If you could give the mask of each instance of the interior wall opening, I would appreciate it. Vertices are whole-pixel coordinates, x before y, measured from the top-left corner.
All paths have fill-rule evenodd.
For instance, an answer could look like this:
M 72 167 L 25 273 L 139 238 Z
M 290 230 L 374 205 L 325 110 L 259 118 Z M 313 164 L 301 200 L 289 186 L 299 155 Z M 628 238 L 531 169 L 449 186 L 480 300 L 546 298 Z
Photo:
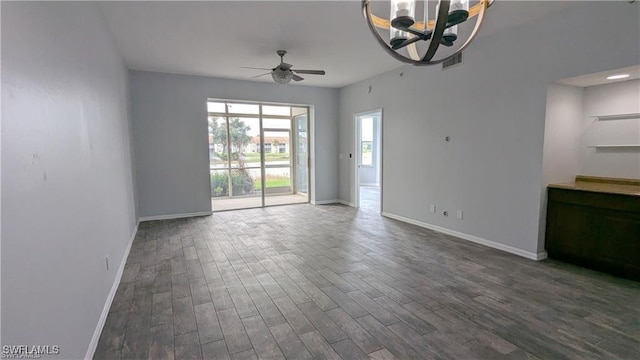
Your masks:
M 382 209 L 381 203 L 382 161 L 382 114 L 381 110 L 377 110 L 371 112 L 355 114 L 356 142 L 356 174 L 355 178 L 356 198 L 355 206 L 364 209 L 380 212 Z

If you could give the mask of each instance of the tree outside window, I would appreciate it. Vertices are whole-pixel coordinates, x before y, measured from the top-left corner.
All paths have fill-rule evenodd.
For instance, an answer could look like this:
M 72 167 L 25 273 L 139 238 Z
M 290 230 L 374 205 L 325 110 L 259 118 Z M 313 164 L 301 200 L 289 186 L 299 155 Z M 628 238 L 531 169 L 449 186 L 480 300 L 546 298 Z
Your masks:
M 231 159 L 231 163 L 237 163 L 237 168 L 231 169 L 231 180 L 232 194 L 236 195 L 251 194 L 254 190 L 254 183 L 252 178 L 246 167 L 246 156 L 245 151 L 252 137 L 247 134 L 252 129 L 239 118 L 235 117 L 228 120 L 228 133 L 226 123 L 219 123 L 212 118 L 209 121 L 209 131 L 215 144 L 221 144 L 221 152 L 214 152 L 213 155 L 227 162 L 230 154 Z M 214 196 L 229 196 L 229 170 L 223 172 L 219 172 L 212 174 L 212 189 Z

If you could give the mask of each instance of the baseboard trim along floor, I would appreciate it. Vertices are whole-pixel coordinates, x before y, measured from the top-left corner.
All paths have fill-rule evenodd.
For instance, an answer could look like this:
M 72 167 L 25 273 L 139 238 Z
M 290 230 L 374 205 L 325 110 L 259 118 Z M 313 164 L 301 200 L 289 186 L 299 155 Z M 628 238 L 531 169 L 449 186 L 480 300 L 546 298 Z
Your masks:
M 469 241 L 507 252 L 513 254 L 529 259 L 539 261 L 547 258 L 547 252 L 535 253 L 526 251 L 510 246 L 475 236 L 434 225 L 386 212 L 382 212 L 382 216 L 412 224 L 418 226 L 450 235 Z
M 148 216 L 140 217 L 138 221 L 146 221 L 161 220 L 174 219 L 194 217 L 203 216 L 207 216 L 212 215 L 213 211 L 206 211 L 204 212 L 183 213 L 177 214 L 160 215 Z
M 334 204 L 339 202 L 339 200 L 333 199 L 329 200 L 323 200 L 311 201 L 311 204 L 314 205 L 319 205 Z
M 85 359 L 92 359 L 95 352 L 110 309 L 120 283 L 127 260 L 133 243 L 138 231 L 140 220 L 136 224 L 129 240 L 116 274 L 110 291 L 108 295 L 97 325 L 85 356 Z

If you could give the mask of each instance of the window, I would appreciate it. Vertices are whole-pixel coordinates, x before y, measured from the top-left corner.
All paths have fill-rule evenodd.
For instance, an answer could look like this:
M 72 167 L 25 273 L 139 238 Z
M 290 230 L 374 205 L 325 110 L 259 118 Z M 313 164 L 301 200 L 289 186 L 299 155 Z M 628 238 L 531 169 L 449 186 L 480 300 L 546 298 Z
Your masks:
M 369 117 L 366 117 L 361 119 L 361 166 L 373 166 L 373 118 Z
M 263 115 L 271 115 L 286 116 L 290 117 L 291 115 L 291 107 L 287 106 L 277 106 L 263 105 L 262 107 L 262 111 Z
M 227 103 L 227 112 L 229 113 L 240 114 L 253 114 L 255 115 L 259 114 L 259 104 L 250 104 L 238 103 L 240 104 L 232 103 Z
M 212 203 L 213 208 L 222 210 L 227 209 L 275 205 L 287 203 L 308 202 L 308 152 L 307 131 L 308 107 L 293 107 L 282 104 L 265 104 L 254 102 L 207 99 L 210 170 Z
M 218 113 L 224 113 L 226 110 L 225 103 L 223 103 L 210 101 L 208 102 L 207 103 L 207 108 L 209 113 L 213 113 L 211 112 Z

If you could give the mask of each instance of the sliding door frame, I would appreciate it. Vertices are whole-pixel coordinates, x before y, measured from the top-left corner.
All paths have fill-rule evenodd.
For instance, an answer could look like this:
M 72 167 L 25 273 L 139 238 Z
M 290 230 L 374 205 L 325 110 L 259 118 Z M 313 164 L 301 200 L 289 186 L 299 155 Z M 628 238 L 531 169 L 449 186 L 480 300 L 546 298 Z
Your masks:
M 288 132 L 289 136 L 289 162 L 288 166 L 290 176 L 291 194 L 297 194 L 297 168 L 296 164 L 299 139 L 294 139 L 297 132 L 295 120 L 298 115 L 293 115 L 293 108 L 298 108 L 305 109 L 306 119 L 306 130 L 307 134 L 306 151 L 307 156 L 305 169 L 307 182 L 306 203 L 311 202 L 311 120 L 310 106 L 304 105 L 280 103 L 241 101 L 234 100 L 209 98 L 206 102 L 220 102 L 225 104 L 225 113 L 207 111 L 207 117 L 221 118 L 225 119 L 228 143 L 226 149 L 227 157 L 226 168 L 217 170 L 226 170 L 228 174 L 228 182 L 229 194 L 224 198 L 233 199 L 232 172 L 234 169 L 231 165 L 231 160 L 232 149 L 230 129 L 230 118 L 234 117 L 241 118 L 251 118 L 258 119 L 259 123 L 260 149 L 260 166 L 261 186 L 260 190 L 261 204 L 259 207 L 274 206 L 266 204 L 266 191 L 267 187 L 266 172 L 267 168 L 283 168 L 286 166 L 278 165 L 273 165 L 269 166 L 266 164 L 265 141 L 264 131 L 273 131 Z M 229 112 L 229 103 L 237 104 L 258 105 L 258 114 L 234 113 Z M 263 114 L 263 106 L 281 106 L 290 108 L 289 116 L 283 115 L 267 115 Z M 273 119 L 288 120 L 289 125 L 287 129 L 269 128 L 264 127 L 264 119 Z M 244 169 L 257 169 L 254 167 L 248 168 Z M 209 194 L 213 200 L 213 194 Z M 211 175 L 211 167 L 209 173 Z

